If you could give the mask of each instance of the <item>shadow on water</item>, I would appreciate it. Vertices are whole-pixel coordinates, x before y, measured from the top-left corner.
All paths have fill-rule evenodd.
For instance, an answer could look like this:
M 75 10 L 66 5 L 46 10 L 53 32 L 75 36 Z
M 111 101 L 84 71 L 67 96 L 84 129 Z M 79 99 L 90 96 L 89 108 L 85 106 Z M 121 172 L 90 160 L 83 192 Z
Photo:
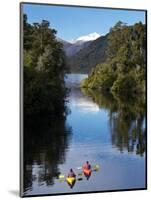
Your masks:
M 38 183 L 38 186 L 46 185 L 48 186 L 54 184 L 54 178 L 57 178 L 59 174 L 58 164 L 61 164 L 65 162 L 66 153 L 66 149 L 68 148 L 69 141 L 71 137 L 71 129 L 66 123 L 66 117 L 62 116 L 56 120 L 46 117 L 37 118 L 31 121 L 29 120 L 25 122 L 24 143 L 24 192 L 28 191 L 28 190 L 32 191 L 32 189 L 34 182 Z
M 118 150 L 122 152 L 125 150 L 132 153 L 133 152 L 140 155 L 142 157 L 146 149 L 146 141 L 145 112 L 146 114 L 145 98 L 142 96 L 138 96 L 135 98 L 131 98 L 125 99 L 124 97 L 114 96 L 111 94 L 102 94 L 98 91 L 96 90 L 92 90 L 83 88 L 82 90 L 83 94 L 84 94 L 92 99 L 99 107 L 104 109 L 108 111 L 109 117 L 109 121 L 111 137 L 112 143 Z

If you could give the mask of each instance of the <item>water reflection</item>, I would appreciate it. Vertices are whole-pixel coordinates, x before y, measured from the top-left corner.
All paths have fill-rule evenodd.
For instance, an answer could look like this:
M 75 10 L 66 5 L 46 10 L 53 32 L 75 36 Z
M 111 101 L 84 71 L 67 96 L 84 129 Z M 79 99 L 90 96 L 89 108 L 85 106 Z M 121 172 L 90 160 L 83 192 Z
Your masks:
M 49 117 L 42 117 L 33 121 L 28 120 L 25 125 L 24 142 L 24 181 L 25 195 L 66 193 L 77 192 L 113 190 L 124 189 L 141 188 L 145 188 L 145 159 L 146 141 L 145 118 L 145 100 L 141 97 L 127 99 L 121 98 L 107 94 L 101 95 L 98 91 L 86 90 L 81 91 L 78 81 L 77 85 L 75 80 L 82 80 L 78 77 L 75 77 L 73 82 L 72 79 L 75 75 L 71 77 L 71 82 L 69 76 L 67 84 L 70 89 L 67 106 L 70 110 L 70 114 L 61 117 L 56 120 Z M 87 177 L 83 174 L 83 170 L 77 168 L 81 168 L 83 164 L 87 159 L 92 165 L 99 165 L 101 169 L 96 172 L 92 171 L 91 176 Z M 66 177 L 68 172 L 72 167 L 77 176 L 76 181 L 73 185 L 68 185 L 66 178 L 62 181 L 57 178 L 60 173 Z
M 112 94 L 104 94 L 102 95 L 99 91 L 95 90 L 82 89 L 83 94 L 91 98 L 99 107 L 107 110 L 109 115 L 109 121 L 111 136 L 112 144 L 117 147 L 116 148 L 122 152 L 126 150 L 129 152 L 135 152 L 135 153 L 140 155 L 141 156 L 143 155 L 146 149 L 146 139 L 145 118 L 145 98 L 143 97 L 139 97 L 126 99 L 111 95 Z
M 38 119 L 26 122 L 24 137 L 24 190 L 26 195 L 26 191 L 31 191 L 35 188 L 43 185 L 48 186 L 54 184 L 54 178 L 57 178 L 60 172 L 58 168 L 58 164 L 61 164 L 65 162 L 66 152 L 71 135 L 71 129 L 65 122 L 65 117 L 61 117 L 61 118 L 57 120 L 53 120 L 53 121 L 43 117 Z
M 93 112 L 99 112 L 99 110 L 100 110 L 98 105 L 89 98 L 82 93 L 81 92 L 80 88 L 72 86 L 70 89 L 69 104 L 70 108 L 71 106 L 84 113 Z

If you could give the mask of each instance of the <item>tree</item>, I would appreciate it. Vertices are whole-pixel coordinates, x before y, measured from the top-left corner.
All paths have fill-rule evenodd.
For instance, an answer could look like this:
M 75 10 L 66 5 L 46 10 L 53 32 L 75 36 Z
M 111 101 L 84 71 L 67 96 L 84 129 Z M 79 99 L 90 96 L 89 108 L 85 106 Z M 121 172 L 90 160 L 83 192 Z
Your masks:
M 50 23 L 43 19 L 41 23 L 28 24 L 26 15 L 24 15 L 24 97 L 25 101 L 24 102 L 24 110 L 25 116 L 32 115 L 44 114 L 48 114 L 54 117 L 58 117 L 66 112 L 65 103 L 67 92 L 64 81 L 64 76 L 66 72 L 66 68 L 64 54 L 62 44 L 56 40 L 56 30 L 50 28 Z
M 116 93 L 120 95 L 126 94 L 128 96 L 144 93 L 145 89 L 146 59 L 146 45 L 145 47 L 146 41 L 146 31 L 145 33 L 146 27 L 141 22 L 137 23 L 132 26 L 128 26 L 122 22 L 118 22 L 110 31 L 108 35 L 108 43 L 107 58 L 105 62 L 96 66 L 86 81 L 83 81 L 82 86 L 86 87 L 95 88 L 104 91 L 104 90 Z

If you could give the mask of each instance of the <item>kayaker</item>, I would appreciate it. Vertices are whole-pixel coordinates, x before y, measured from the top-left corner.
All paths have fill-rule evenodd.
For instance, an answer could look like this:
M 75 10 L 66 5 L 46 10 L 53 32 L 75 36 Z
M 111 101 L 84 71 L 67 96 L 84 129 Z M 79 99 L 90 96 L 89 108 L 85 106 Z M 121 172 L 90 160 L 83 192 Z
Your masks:
M 91 169 L 91 165 L 90 165 L 89 161 L 85 161 L 87 162 L 83 165 L 83 168 L 90 170 Z
M 76 177 L 76 176 L 73 170 L 72 169 L 71 167 L 69 174 L 68 172 L 68 177 Z

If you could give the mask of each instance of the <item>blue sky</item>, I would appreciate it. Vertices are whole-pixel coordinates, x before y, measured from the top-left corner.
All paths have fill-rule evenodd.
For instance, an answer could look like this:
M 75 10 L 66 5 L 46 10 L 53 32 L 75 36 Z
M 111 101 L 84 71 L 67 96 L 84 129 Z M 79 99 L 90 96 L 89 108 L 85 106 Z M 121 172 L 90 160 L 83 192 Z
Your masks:
M 65 40 L 70 41 L 71 39 L 75 39 L 81 36 L 86 35 L 90 33 L 96 32 L 102 35 L 107 34 L 105 33 L 109 32 L 110 27 L 114 26 L 117 21 L 122 21 L 130 25 L 140 21 L 144 23 L 145 23 L 145 12 L 143 11 L 135 11 L 106 9 L 88 8 L 75 7 L 55 6 L 42 5 L 32 4 L 24 4 L 23 7 L 23 12 L 27 14 L 29 23 L 40 22 L 44 19 L 49 21 L 51 27 L 57 30 L 57 36 Z

